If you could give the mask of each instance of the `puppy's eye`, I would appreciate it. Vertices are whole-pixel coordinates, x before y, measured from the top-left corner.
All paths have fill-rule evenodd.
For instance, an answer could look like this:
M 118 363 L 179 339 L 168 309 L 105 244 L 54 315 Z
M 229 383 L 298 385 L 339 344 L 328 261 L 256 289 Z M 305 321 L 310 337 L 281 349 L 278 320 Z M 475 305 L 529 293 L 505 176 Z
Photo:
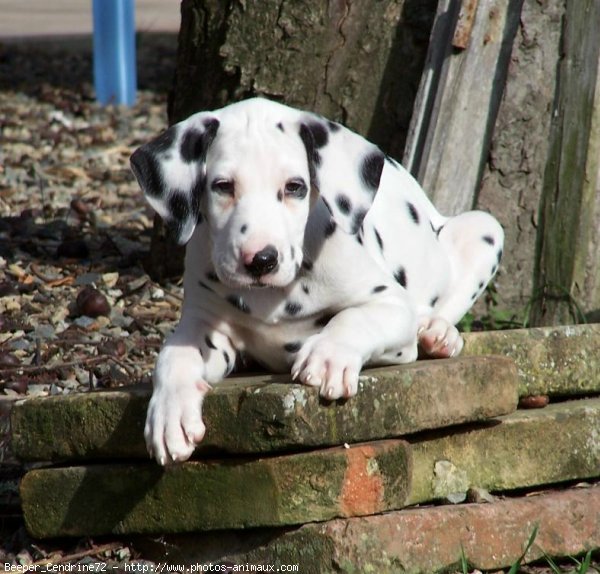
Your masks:
M 234 195 L 234 181 L 222 178 L 220 179 L 216 179 L 212 182 L 211 187 L 212 191 L 216 192 L 223 195 Z
M 299 198 L 300 199 L 305 197 L 307 193 L 308 189 L 303 179 L 299 178 L 294 178 L 287 181 L 285 185 L 285 195 L 289 197 Z

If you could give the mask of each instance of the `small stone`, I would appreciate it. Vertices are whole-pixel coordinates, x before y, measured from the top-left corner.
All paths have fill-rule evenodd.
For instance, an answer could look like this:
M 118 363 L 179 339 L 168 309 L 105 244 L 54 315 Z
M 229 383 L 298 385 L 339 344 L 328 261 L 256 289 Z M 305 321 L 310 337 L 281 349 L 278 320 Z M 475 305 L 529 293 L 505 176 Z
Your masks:
M 97 284 L 100 280 L 102 276 L 98 273 L 92 272 L 87 272 L 89 273 L 84 273 L 78 276 L 75 281 L 75 285 L 80 286 Z
M 493 496 L 489 491 L 483 488 L 476 487 L 472 487 L 468 489 L 466 495 L 467 501 L 471 503 L 492 503 L 496 501 L 497 497 Z
M 110 313 L 110 306 L 105 296 L 99 291 L 93 287 L 87 286 L 81 290 L 77 296 L 76 303 L 77 308 L 81 314 L 90 317 L 108 316 Z
M 117 357 L 121 357 L 125 355 L 127 351 L 126 345 L 124 341 L 120 339 L 116 339 L 112 340 L 109 340 L 104 343 L 98 347 L 98 351 L 103 354 L 109 355 Z
M 26 379 L 22 379 L 14 381 L 7 383 L 6 388 L 13 390 L 19 394 L 26 394 L 28 389 L 28 383 Z
M 519 408 L 528 409 L 533 409 L 546 407 L 549 403 L 549 395 L 532 395 L 530 396 L 522 397 L 519 401 Z
M 59 386 L 57 384 L 53 383 L 50 387 L 50 395 L 55 396 L 53 395 L 58 395 L 63 393 L 63 389 Z
M 19 359 L 15 355 L 11 353 L 5 352 L 0 352 L 0 367 L 14 367 L 19 365 L 20 363 Z
M 108 273 L 102 274 L 102 281 L 107 288 L 111 289 L 115 287 L 118 281 L 119 277 L 119 273 L 117 272 L 112 272 Z
M 150 294 L 152 300 L 160 300 L 164 299 L 165 295 L 165 293 L 163 289 L 159 288 L 152 288 Z

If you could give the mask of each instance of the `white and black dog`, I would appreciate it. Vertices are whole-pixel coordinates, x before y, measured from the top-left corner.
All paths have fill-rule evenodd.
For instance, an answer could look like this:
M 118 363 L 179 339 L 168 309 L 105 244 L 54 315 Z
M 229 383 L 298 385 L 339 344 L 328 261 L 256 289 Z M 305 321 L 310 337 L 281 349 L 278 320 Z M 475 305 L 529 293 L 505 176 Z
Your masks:
M 200 408 L 207 391 L 231 372 L 238 353 L 244 352 L 274 372 L 291 372 L 293 379 L 320 389 L 321 396 L 330 400 L 356 395 L 362 365 L 407 363 L 416 360 L 419 348 L 426 357 L 453 357 L 460 352 L 464 343 L 454 325 L 467 312 L 496 272 L 502 254 L 503 229 L 488 213 L 473 211 L 449 218 L 441 216 L 409 173 L 372 144 L 345 127 L 313 114 L 259 98 L 236 103 L 213 112 L 197 113 L 136 150 L 131 159 L 132 168 L 148 200 L 186 249 L 184 284 L 185 294 L 181 321 L 159 354 L 145 430 L 148 451 L 162 464 L 187 459 L 206 433 Z

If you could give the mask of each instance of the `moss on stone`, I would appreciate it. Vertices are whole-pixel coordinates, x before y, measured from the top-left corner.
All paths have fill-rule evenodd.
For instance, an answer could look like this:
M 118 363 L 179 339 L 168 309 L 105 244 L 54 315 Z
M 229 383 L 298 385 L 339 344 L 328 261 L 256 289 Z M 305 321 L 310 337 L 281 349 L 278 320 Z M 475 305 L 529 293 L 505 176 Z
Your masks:
M 485 419 L 515 410 L 517 375 L 512 361 L 506 358 L 472 357 L 467 359 L 419 362 L 410 365 L 368 370 L 361 377 L 358 395 L 349 401 L 324 403 L 315 388 L 290 384 L 288 376 L 262 376 L 226 380 L 205 398 L 203 410 L 207 433 L 197 452 L 261 453 L 278 452 L 389 438 L 429 429 Z M 13 450 L 23 460 L 66 460 L 112 458 L 147 458 L 143 437 L 143 429 L 150 388 L 136 390 L 105 392 L 26 400 L 15 406 L 12 418 Z
M 515 360 L 519 373 L 519 396 L 542 394 L 573 395 L 600 391 L 600 324 L 581 325 L 473 333 L 465 334 L 466 344 L 462 355 L 471 356 L 495 354 L 507 356 Z

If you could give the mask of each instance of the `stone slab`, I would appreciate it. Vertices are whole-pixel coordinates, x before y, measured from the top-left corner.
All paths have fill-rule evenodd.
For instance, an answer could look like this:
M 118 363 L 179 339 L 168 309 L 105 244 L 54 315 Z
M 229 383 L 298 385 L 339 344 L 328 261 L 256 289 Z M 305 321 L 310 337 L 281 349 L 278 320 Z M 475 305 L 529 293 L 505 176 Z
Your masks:
M 404 506 L 408 495 L 410 475 L 410 450 L 403 440 L 389 440 L 345 447 L 337 447 L 293 455 L 252 460 L 228 460 L 216 462 L 193 462 L 162 468 L 150 463 L 139 465 L 123 464 L 80 466 L 31 470 L 22 480 L 20 490 L 23 511 L 28 531 L 36 538 L 132 533 L 154 533 L 297 524 L 345 516 L 368 515 Z
M 462 356 L 473 356 L 495 354 L 511 357 L 517 365 L 519 373 L 519 396 L 544 394 L 569 395 L 592 393 L 600 393 L 600 323 L 594 324 L 469 333 L 464 333 L 465 345 Z
M 460 557 L 463 550 L 470 565 L 469 572 L 476 570 L 495 571 L 509 567 L 519 559 L 535 526 L 540 526 L 534 544 L 524 558 L 524 564 L 542 558 L 544 554 L 555 557 L 575 556 L 600 547 L 600 485 L 583 488 L 574 488 L 526 497 L 508 498 L 489 503 L 407 509 L 374 516 L 334 520 L 319 524 L 308 524 L 292 531 L 282 529 L 241 533 L 227 532 L 216 535 L 208 533 L 163 538 L 160 546 L 144 547 L 145 556 L 150 552 L 153 560 L 174 564 L 270 564 L 276 569 L 286 564 L 298 564 L 300 572 L 314 574 L 355 574 L 369 572 L 380 574 L 434 574 L 440 572 L 462 572 Z
M 366 370 L 361 378 L 358 395 L 346 402 L 324 403 L 315 388 L 290 384 L 288 376 L 250 377 L 226 380 L 205 398 L 203 411 L 208 433 L 197 452 L 257 453 L 296 450 L 390 438 L 429 429 L 482 420 L 514 411 L 517 401 L 517 372 L 512 360 L 501 357 L 470 357 L 451 360 L 424 361 L 409 365 Z M 12 448 L 21 460 L 40 460 L 44 461 L 111 458 L 147 458 L 143 437 L 143 428 L 150 389 L 146 387 L 125 391 L 115 391 L 29 399 L 16 404 L 12 416 Z
M 431 502 L 476 487 L 499 491 L 600 476 L 600 398 L 559 403 L 537 411 L 519 411 L 488 423 L 412 437 L 408 455 L 405 442 L 397 440 L 254 460 L 226 459 L 220 461 L 187 463 L 163 469 L 151 463 L 115 464 L 46 468 L 29 471 L 21 483 L 21 495 L 25 520 L 31 534 L 37 537 L 147 532 L 173 532 L 291 524 L 340 516 L 366 514 L 399 508 L 407 504 Z
M 414 439 L 412 446 L 413 466 L 413 478 L 409 503 L 422 503 L 464 493 L 471 487 L 478 487 L 493 491 L 503 491 L 600 476 L 600 398 L 553 403 L 543 409 L 520 410 L 510 415 L 499 417 L 491 423 L 462 428 Z

